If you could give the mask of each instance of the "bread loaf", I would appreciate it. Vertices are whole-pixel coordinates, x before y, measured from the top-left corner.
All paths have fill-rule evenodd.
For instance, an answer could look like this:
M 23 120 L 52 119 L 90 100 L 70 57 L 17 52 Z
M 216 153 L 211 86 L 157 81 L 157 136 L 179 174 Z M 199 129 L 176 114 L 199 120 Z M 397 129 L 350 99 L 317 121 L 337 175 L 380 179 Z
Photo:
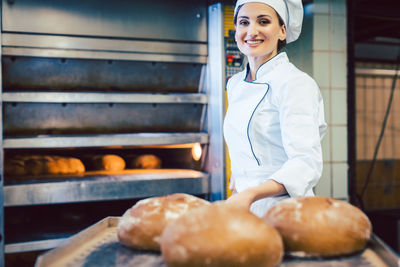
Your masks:
M 8 175 L 31 175 L 54 174 L 72 174 L 81 173 L 85 172 L 85 167 L 80 159 L 69 157 L 65 157 L 49 155 L 27 155 L 23 156 L 16 156 L 16 157 L 6 161 L 6 167 Z
M 156 169 L 161 168 L 161 159 L 154 155 L 150 154 L 145 154 L 137 157 L 132 160 L 131 165 L 132 168 L 141 169 Z
M 14 175 L 19 176 L 26 175 L 27 173 L 25 169 L 25 161 L 20 159 L 14 158 L 13 159 L 7 160 L 4 163 L 4 171 L 5 175 Z
M 239 209 L 233 206 L 217 202 L 209 206 L 200 207 L 190 211 L 183 215 L 173 222 L 167 225 L 161 237 L 161 245 L 162 257 L 169 267 L 218 267 L 222 266 L 237 267 L 264 267 L 275 266 L 281 261 L 283 254 L 283 244 L 279 233 L 260 218 L 244 209 Z
M 97 155 L 95 156 L 91 159 L 93 164 L 92 164 L 96 170 L 116 171 L 120 171 L 125 169 L 126 164 L 123 158 L 117 155 L 109 154 L 105 155 Z
M 69 157 L 65 157 L 54 156 L 50 157 L 46 157 L 46 161 L 44 165 L 44 172 L 50 174 L 68 174 L 81 173 L 85 172 L 85 167 L 81 161 L 80 159 Z
M 365 246 L 371 235 L 372 229 L 371 224 L 367 216 L 358 208 L 346 202 L 326 197 L 305 197 L 301 198 L 289 198 L 270 208 L 262 218 L 276 228 L 280 233 L 283 239 L 285 247 L 285 251 L 289 254 L 301 257 L 328 257 L 349 254 L 362 250 Z
M 186 194 L 179 193 L 170 195 L 145 199 L 138 202 L 124 213 L 117 228 L 118 240 L 126 246 L 142 250 L 147 250 L 160 251 L 159 240 L 160 236 L 166 225 L 191 209 L 205 205 L 209 205 L 209 202 L 200 198 Z

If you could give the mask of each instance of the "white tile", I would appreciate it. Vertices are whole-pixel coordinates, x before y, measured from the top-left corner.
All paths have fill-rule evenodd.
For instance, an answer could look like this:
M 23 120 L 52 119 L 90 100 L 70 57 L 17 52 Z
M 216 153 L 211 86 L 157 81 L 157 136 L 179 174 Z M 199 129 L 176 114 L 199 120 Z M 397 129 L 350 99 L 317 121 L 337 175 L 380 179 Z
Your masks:
M 331 14 L 340 15 L 346 15 L 346 11 L 347 7 L 346 4 L 346 0 L 331 0 L 331 10 L 330 8 Z
M 315 13 L 329 13 L 330 8 L 329 7 L 329 0 L 314 0 L 313 3 L 314 6 L 313 9 Z
M 347 124 L 347 94 L 346 90 L 331 90 L 331 123 L 334 124 Z
M 332 175 L 333 193 L 333 197 L 336 198 L 342 198 L 347 199 L 348 197 L 348 164 L 346 163 L 339 163 L 335 164 L 336 163 L 332 164 Z
M 324 164 L 323 167 L 322 175 L 319 181 L 316 186 L 315 185 L 314 191 L 316 195 L 321 196 L 332 197 L 331 191 L 332 193 L 331 178 L 331 164 Z
M 346 54 L 344 53 L 332 53 L 331 56 L 331 73 L 332 71 L 331 80 L 331 86 L 335 88 L 347 88 L 347 63 Z
M 330 114 L 331 106 L 331 99 L 330 90 L 325 88 L 322 88 L 320 91 L 322 96 L 324 105 L 324 110 L 325 120 L 329 125 L 331 122 L 331 112 Z
M 334 51 L 336 51 L 345 52 L 347 48 L 347 37 L 346 20 L 344 17 L 338 16 L 330 16 L 331 34 L 331 45 L 330 49 Z
M 317 83 L 320 87 L 326 87 L 326 88 L 330 87 L 330 81 L 329 76 L 330 68 L 329 53 L 325 52 L 314 52 L 313 55 L 313 76 Z
M 328 51 L 330 48 L 330 33 L 329 20 L 329 16 L 325 15 L 315 15 L 314 17 L 314 21 L 313 42 L 313 49 L 315 50 L 324 51 Z
M 329 128 L 330 127 L 328 124 L 328 129 L 326 133 L 321 142 L 323 158 L 323 162 L 330 162 L 331 160 L 331 139 L 330 141 L 331 136 Z
M 304 62 L 303 68 L 301 70 L 305 72 L 311 76 L 313 76 L 313 59 L 312 52 L 304 52 L 304 59 L 303 64 Z
M 331 126 L 331 137 L 332 141 L 331 146 L 332 161 L 341 162 L 346 162 L 348 158 L 347 151 L 347 146 L 348 148 L 347 141 L 348 143 L 347 136 L 347 127 L 345 126 Z

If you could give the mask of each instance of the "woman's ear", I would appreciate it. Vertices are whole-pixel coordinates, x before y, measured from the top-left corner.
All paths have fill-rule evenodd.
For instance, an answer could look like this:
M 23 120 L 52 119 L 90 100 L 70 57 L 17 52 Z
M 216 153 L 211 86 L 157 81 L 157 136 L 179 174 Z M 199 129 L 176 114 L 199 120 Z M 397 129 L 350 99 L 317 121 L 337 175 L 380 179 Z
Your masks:
M 286 39 L 286 27 L 287 26 L 283 25 L 281 27 L 280 36 L 279 34 L 279 39 L 282 41 Z

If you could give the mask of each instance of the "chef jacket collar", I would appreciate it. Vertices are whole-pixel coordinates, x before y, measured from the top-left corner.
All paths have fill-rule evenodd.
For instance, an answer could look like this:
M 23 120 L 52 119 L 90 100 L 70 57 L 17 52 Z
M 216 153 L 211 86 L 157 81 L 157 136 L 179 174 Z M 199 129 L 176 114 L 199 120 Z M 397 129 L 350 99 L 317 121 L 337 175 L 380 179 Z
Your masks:
M 286 52 L 280 52 L 272 58 L 267 61 L 260 66 L 257 70 L 255 75 L 255 79 L 251 81 L 247 81 L 250 82 L 260 82 L 260 79 L 266 75 L 277 67 L 283 63 L 287 63 L 289 60 L 287 55 Z M 246 81 L 250 71 L 249 64 L 247 64 L 246 69 L 245 81 Z

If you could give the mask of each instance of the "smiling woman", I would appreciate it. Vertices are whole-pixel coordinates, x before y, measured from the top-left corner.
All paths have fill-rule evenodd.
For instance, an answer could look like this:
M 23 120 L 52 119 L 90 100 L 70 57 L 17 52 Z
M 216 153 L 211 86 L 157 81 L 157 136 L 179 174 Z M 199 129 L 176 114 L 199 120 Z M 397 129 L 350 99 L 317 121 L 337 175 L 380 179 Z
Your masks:
M 243 7 L 243 5 L 239 6 L 234 19 L 234 23 L 236 27 L 236 31 L 235 38 L 239 49 L 250 58 L 258 58 L 254 60 L 264 61 L 276 55 L 286 44 L 286 29 L 283 20 L 274 9 L 269 6 L 262 3 L 249 3 Z M 264 12 L 260 14 L 259 10 Z
M 269 207 L 288 197 L 312 196 L 314 187 L 320 178 L 322 170 L 322 161 L 321 140 L 326 131 L 323 102 L 318 86 L 313 79 L 290 63 L 282 46 L 296 40 L 300 34 L 303 16 L 302 0 L 238 0 L 235 9 L 234 20 L 236 32 L 235 39 L 239 49 L 248 58 L 248 64 L 245 70 L 231 77 L 227 85 L 228 107 L 224 123 L 224 136 L 230 153 L 231 165 L 231 187 L 236 193 L 226 201 L 233 205 L 249 209 L 258 216 L 263 216 Z

